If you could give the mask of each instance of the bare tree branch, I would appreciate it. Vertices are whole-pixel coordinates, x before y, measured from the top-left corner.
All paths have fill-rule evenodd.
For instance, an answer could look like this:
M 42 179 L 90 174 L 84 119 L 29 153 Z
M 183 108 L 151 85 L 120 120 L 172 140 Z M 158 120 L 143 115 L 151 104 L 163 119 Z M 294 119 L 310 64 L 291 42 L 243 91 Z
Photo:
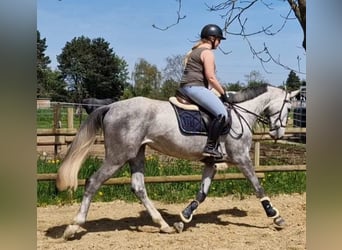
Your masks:
M 302 6 L 302 12 L 305 7 L 305 0 L 299 0 L 297 5 L 295 0 L 287 0 L 290 4 L 289 10 L 285 16 L 280 16 L 285 19 L 283 21 L 278 29 L 274 29 L 272 24 L 265 27 L 263 26 L 256 30 L 250 31 L 247 29 L 248 25 L 247 11 L 252 9 L 257 3 L 263 4 L 267 9 L 272 10 L 274 9 L 271 2 L 268 3 L 264 0 L 228 0 L 212 6 L 207 5 L 209 11 L 221 13 L 224 12 L 220 16 L 225 19 L 224 30 L 227 35 L 241 36 L 246 41 L 254 58 L 257 58 L 260 62 L 265 72 L 270 73 L 265 66 L 267 63 L 272 62 L 286 69 L 292 70 L 298 73 L 303 73 L 300 69 L 300 58 L 297 56 L 298 69 L 292 69 L 281 62 L 280 57 L 274 57 L 265 43 L 263 44 L 263 48 L 258 51 L 248 38 L 260 34 L 264 34 L 270 36 L 274 36 L 283 30 L 289 20 L 296 19 L 290 17 L 293 12 L 299 21 L 304 32 L 303 48 L 305 49 L 305 24 L 303 27 L 303 19 L 300 18 L 306 15 L 300 12 L 300 6 Z M 233 24 L 237 24 L 239 30 L 237 32 L 231 31 Z
M 218 13 L 224 20 L 223 30 L 227 35 L 241 36 L 247 43 L 254 58 L 257 58 L 260 62 L 266 73 L 270 73 L 265 66 L 267 63 L 272 62 L 286 69 L 295 71 L 294 72 L 303 74 L 300 68 L 301 57 L 297 56 L 298 69 L 293 69 L 282 63 L 279 55 L 278 58 L 274 57 L 265 43 L 263 44 L 263 48 L 258 50 L 254 46 L 248 38 L 256 35 L 263 34 L 270 36 L 275 36 L 283 30 L 289 20 L 297 19 L 299 22 L 303 31 L 303 41 L 302 46 L 306 51 L 306 0 L 287 0 L 289 5 L 289 9 L 285 16 L 279 15 L 284 20 L 278 28 L 274 28 L 274 24 L 270 24 L 264 27 L 264 25 L 258 29 L 251 31 L 247 29 L 248 25 L 248 11 L 252 11 L 254 6 L 258 3 L 261 3 L 266 8 L 270 10 L 276 10 L 273 6 L 272 0 L 227 0 L 215 5 L 205 4 L 209 11 Z M 157 29 L 164 31 L 178 24 L 178 23 L 187 16 L 181 16 L 182 0 L 176 0 L 178 3 L 177 19 L 175 23 L 163 28 L 157 27 L 154 23 L 152 26 Z M 231 31 L 233 25 L 237 25 L 238 29 L 237 31 Z M 219 46 L 220 51 L 225 54 L 230 54 L 231 52 L 226 52 Z M 292 12 L 296 17 L 291 17 Z
M 179 3 L 178 4 L 177 19 L 176 22 L 170 25 L 165 27 L 166 28 L 161 28 L 157 26 L 154 24 L 151 26 L 154 28 L 164 31 L 178 24 L 181 20 L 186 18 L 186 15 L 181 16 L 180 11 L 181 13 L 182 4 L 182 0 L 175 0 Z
M 233 51 L 228 51 L 228 52 L 223 50 L 219 45 L 218 49 L 225 55 L 231 54 L 232 52 Z
M 288 20 L 291 20 L 290 16 L 292 11 L 290 8 L 286 16 L 282 18 L 284 18 L 284 19 L 283 23 L 277 31 L 273 32 L 267 33 L 267 35 L 275 35 L 281 31 L 285 26 Z

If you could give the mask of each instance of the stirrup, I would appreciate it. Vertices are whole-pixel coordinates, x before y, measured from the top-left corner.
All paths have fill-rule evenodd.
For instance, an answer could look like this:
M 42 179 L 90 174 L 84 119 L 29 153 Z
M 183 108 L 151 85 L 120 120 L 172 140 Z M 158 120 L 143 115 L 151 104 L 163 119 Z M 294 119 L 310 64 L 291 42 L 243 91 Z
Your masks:
M 219 159 L 223 158 L 223 157 L 222 153 L 217 150 L 218 149 L 213 149 L 205 148 L 203 152 L 202 153 L 203 156 L 217 158 L 215 159 Z

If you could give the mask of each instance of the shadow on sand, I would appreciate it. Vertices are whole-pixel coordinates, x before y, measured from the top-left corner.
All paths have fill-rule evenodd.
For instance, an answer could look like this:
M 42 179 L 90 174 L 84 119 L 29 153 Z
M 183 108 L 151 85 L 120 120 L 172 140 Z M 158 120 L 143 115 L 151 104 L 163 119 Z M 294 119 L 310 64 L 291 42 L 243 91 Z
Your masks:
M 136 217 L 128 217 L 122 218 L 117 220 L 108 218 L 104 218 L 93 220 L 87 221 L 82 227 L 87 231 L 82 231 L 77 233 L 71 240 L 78 240 L 82 238 L 82 236 L 89 232 L 94 232 L 119 231 L 124 230 L 133 231 L 137 232 L 139 227 L 144 227 L 148 226 L 157 228 L 153 231 L 154 233 L 159 232 L 158 227 L 152 220 L 148 213 L 144 210 Z M 240 223 L 230 222 L 226 220 L 222 221 L 220 218 L 221 215 L 229 215 L 233 217 L 246 217 L 248 213 L 235 207 L 231 209 L 223 209 L 206 213 L 196 213 L 190 223 L 186 224 L 184 230 L 190 227 L 194 227 L 198 224 L 213 224 L 225 226 L 229 224 L 243 227 L 264 228 L 266 227 L 262 227 L 245 223 Z M 65 229 L 68 225 L 65 224 L 63 225 L 51 227 L 47 229 L 45 235 L 48 237 L 56 239 L 62 237 Z M 179 214 L 171 214 L 165 211 L 165 209 L 160 209 L 159 211 L 165 220 L 171 225 L 176 222 L 180 222 Z

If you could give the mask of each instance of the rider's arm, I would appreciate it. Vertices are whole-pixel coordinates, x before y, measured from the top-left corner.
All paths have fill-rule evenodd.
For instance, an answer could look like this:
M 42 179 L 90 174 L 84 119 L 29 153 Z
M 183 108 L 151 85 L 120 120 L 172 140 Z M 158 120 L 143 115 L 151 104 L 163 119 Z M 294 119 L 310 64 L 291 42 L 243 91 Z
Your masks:
M 211 86 L 217 90 L 220 94 L 221 95 L 225 93 L 224 89 L 223 88 L 219 82 L 216 77 L 215 70 L 215 60 L 213 52 L 210 50 L 204 50 L 201 54 L 201 58 L 203 62 L 205 76 Z

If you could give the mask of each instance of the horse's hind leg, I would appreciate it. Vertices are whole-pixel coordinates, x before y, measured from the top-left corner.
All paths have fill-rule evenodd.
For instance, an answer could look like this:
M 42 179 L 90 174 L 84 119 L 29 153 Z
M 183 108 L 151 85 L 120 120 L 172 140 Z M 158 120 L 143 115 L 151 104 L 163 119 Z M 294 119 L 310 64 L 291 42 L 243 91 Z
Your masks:
M 180 216 L 183 222 L 188 223 L 192 220 L 193 215 L 195 212 L 200 203 L 202 203 L 205 199 L 209 191 L 210 186 L 214 177 L 216 173 L 216 168 L 212 165 L 214 164 L 207 164 L 204 169 L 202 175 L 202 179 L 201 186 L 199 192 L 198 192 L 195 200 L 191 201 L 189 205 L 180 213 Z
M 144 156 L 145 150 L 145 146 L 142 146 L 140 149 L 138 154 L 136 158 L 129 160 L 130 165 L 132 174 L 132 179 L 131 186 L 132 190 L 137 197 L 143 204 L 152 218 L 153 222 L 154 222 L 160 225 L 160 231 L 166 233 L 171 233 L 175 232 L 174 228 L 170 227 L 162 217 L 161 215 L 155 207 L 152 202 L 148 197 L 144 182 L 145 154 Z
M 113 175 L 114 175 L 117 170 L 121 168 L 123 164 L 121 165 L 114 165 L 110 163 L 105 159 L 101 167 L 88 179 L 86 183 L 85 190 L 80 208 L 77 214 L 74 218 L 72 224 L 68 226 L 64 232 L 63 237 L 66 240 L 74 236 L 75 233 L 77 232 L 81 225 L 85 223 L 90 204 L 93 197 L 96 192 L 100 187 L 102 183 L 109 179 Z

